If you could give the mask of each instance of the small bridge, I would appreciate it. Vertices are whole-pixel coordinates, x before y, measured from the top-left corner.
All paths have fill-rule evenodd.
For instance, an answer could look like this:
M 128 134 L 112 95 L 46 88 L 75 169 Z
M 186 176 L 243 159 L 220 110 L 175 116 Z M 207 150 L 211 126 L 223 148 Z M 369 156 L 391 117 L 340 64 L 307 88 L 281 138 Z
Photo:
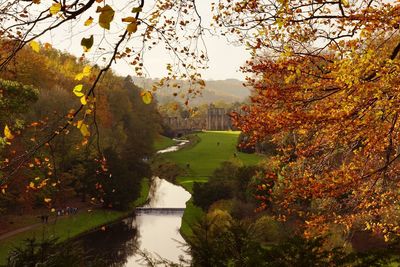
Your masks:
M 171 208 L 165 207 L 167 208 L 162 207 L 158 208 L 148 207 L 138 207 L 136 208 L 135 209 L 136 213 L 144 213 L 148 214 L 150 213 L 154 213 L 161 214 L 159 213 L 168 214 L 183 213 L 185 209 L 186 208 Z

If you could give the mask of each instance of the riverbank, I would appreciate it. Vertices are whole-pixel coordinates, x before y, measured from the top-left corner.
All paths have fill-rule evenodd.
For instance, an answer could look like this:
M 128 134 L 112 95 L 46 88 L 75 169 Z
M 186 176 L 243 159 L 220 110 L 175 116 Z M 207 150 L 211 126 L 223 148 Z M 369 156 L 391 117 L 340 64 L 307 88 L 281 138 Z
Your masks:
M 0 239 L 0 266 L 5 265 L 7 261 L 7 257 L 10 250 L 28 238 L 36 237 L 37 238 L 41 238 L 45 235 L 57 236 L 61 242 L 78 236 L 97 229 L 102 226 L 117 221 L 130 215 L 135 207 L 144 205 L 148 198 L 150 187 L 150 179 L 144 178 L 141 184 L 141 190 L 140 197 L 130 205 L 130 208 L 126 211 L 121 211 L 98 209 L 90 209 L 80 210 L 78 214 L 55 218 L 55 216 L 51 216 L 48 224 L 38 224 L 36 216 L 27 216 L 24 224 L 19 225 L 11 230 L 13 231 L 12 235 Z M 155 139 L 154 148 L 156 151 L 161 150 L 174 145 L 176 142 L 169 138 L 160 135 Z
M 35 237 L 40 239 L 44 236 L 54 236 L 58 237 L 60 242 L 70 239 L 94 230 L 104 225 L 106 225 L 126 217 L 131 214 L 134 207 L 140 206 L 146 203 L 149 192 L 150 184 L 150 180 L 147 178 L 143 178 L 141 185 L 141 190 L 140 197 L 130 205 L 130 208 L 126 211 L 120 211 L 100 209 L 88 209 L 79 211 L 78 214 L 60 217 L 55 220 L 51 218 L 50 219 L 48 224 L 42 224 L 38 226 L 16 234 L 7 238 L 0 240 L 0 267 L 6 264 L 9 251 L 14 247 L 18 245 L 24 240 Z
M 240 132 L 236 131 L 208 131 L 195 134 L 194 137 L 189 138 L 197 141 L 175 152 L 167 153 L 161 156 L 165 159 L 175 163 L 186 172 L 178 177 L 174 183 L 185 188 L 188 192 L 192 193 L 192 189 L 194 182 L 207 182 L 215 169 L 219 167 L 222 162 L 232 160 L 236 160 L 240 161 L 245 165 L 256 165 L 263 157 L 259 155 L 236 152 L 236 145 Z M 186 204 L 186 208 L 182 220 L 180 231 L 184 237 L 191 235 L 191 226 L 203 215 L 203 211 L 193 203 L 191 198 Z
M 165 136 L 159 135 L 158 135 L 155 140 L 154 145 L 154 150 L 157 151 L 164 149 L 171 146 L 175 145 L 176 142 L 173 140 Z

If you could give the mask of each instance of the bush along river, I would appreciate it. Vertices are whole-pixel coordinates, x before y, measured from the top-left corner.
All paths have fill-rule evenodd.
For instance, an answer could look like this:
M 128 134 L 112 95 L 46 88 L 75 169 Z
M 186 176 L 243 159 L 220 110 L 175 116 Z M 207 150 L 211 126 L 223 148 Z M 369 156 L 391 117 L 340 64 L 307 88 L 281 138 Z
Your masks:
M 150 256 L 151 258 L 159 260 L 164 259 L 169 261 L 178 262 L 181 257 L 188 260 L 189 256 L 185 253 L 186 245 L 184 240 L 179 232 L 183 213 L 185 208 L 185 203 L 190 199 L 191 195 L 184 189 L 158 177 L 153 177 L 147 204 L 143 207 L 137 208 L 135 214 L 117 222 L 90 233 L 83 235 L 76 240 L 78 244 L 82 249 L 87 257 L 92 258 L 101 263 L 102 266 L 124 266 L 128 267 L 139 266 L 148 266 L 143 256 L 145 254 Z M 178 144 L 163 150 L 158 151 L 157 153 L 164 153 L 176 151 L 189 141 L 185 140 L 177 140 Z

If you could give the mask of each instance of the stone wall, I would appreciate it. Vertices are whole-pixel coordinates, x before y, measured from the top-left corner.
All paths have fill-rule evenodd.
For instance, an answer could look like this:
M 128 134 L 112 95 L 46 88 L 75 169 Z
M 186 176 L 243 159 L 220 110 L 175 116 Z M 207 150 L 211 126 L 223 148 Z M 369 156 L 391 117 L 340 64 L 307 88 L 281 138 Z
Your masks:
M 176 131 L 185 130 L 192 130 L 190 131 L 199 130 L 214 130 L 219 131 L 232 129 L 231 120 L 226 109 L 222 108 L 217 108 L 213 105 L 210 105 L 205 116 L 193 118 L 171 117 L 164 117 L 164 124 L 168 126 L 172 130 Z
M 217 108 L 212 105 L 210 105 L 210 106 L 207 113 L 207 118 L 206 122 L 207 126 L 206 130 L 230 130 L 231 128 L 231 120 L 229 116 L 228 117 L 228 112 L 223 108 Z

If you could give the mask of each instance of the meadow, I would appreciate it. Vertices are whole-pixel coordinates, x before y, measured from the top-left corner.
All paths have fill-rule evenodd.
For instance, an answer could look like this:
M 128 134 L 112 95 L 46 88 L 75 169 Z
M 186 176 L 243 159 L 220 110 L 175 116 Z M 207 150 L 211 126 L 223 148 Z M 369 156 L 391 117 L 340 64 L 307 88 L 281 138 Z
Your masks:
M 195 134 L 199 140 L 194 146 L 189 146 L 178 151 L 164 154 L 164 158 L 175 163 L 186 171 L 176 179 L 176 183 L 180 185 L 192 194 L 193 182 L 207 182 L 212 175 L 215 169 L 219 167 L 222 162 L 232 160 L 239 161 L 246 165 L 256 165 L 263 157 L 256 154 L 248 154 L 235 151 L 240 131 L 206 131 Z M 184 236 L 192 234 L 190 226 L 194 223 L 202 216 L 203 212 L 200 208 L 195 206 L 190 199 L 186 204 L 186 208 L 182 219 L 181 232 Z

